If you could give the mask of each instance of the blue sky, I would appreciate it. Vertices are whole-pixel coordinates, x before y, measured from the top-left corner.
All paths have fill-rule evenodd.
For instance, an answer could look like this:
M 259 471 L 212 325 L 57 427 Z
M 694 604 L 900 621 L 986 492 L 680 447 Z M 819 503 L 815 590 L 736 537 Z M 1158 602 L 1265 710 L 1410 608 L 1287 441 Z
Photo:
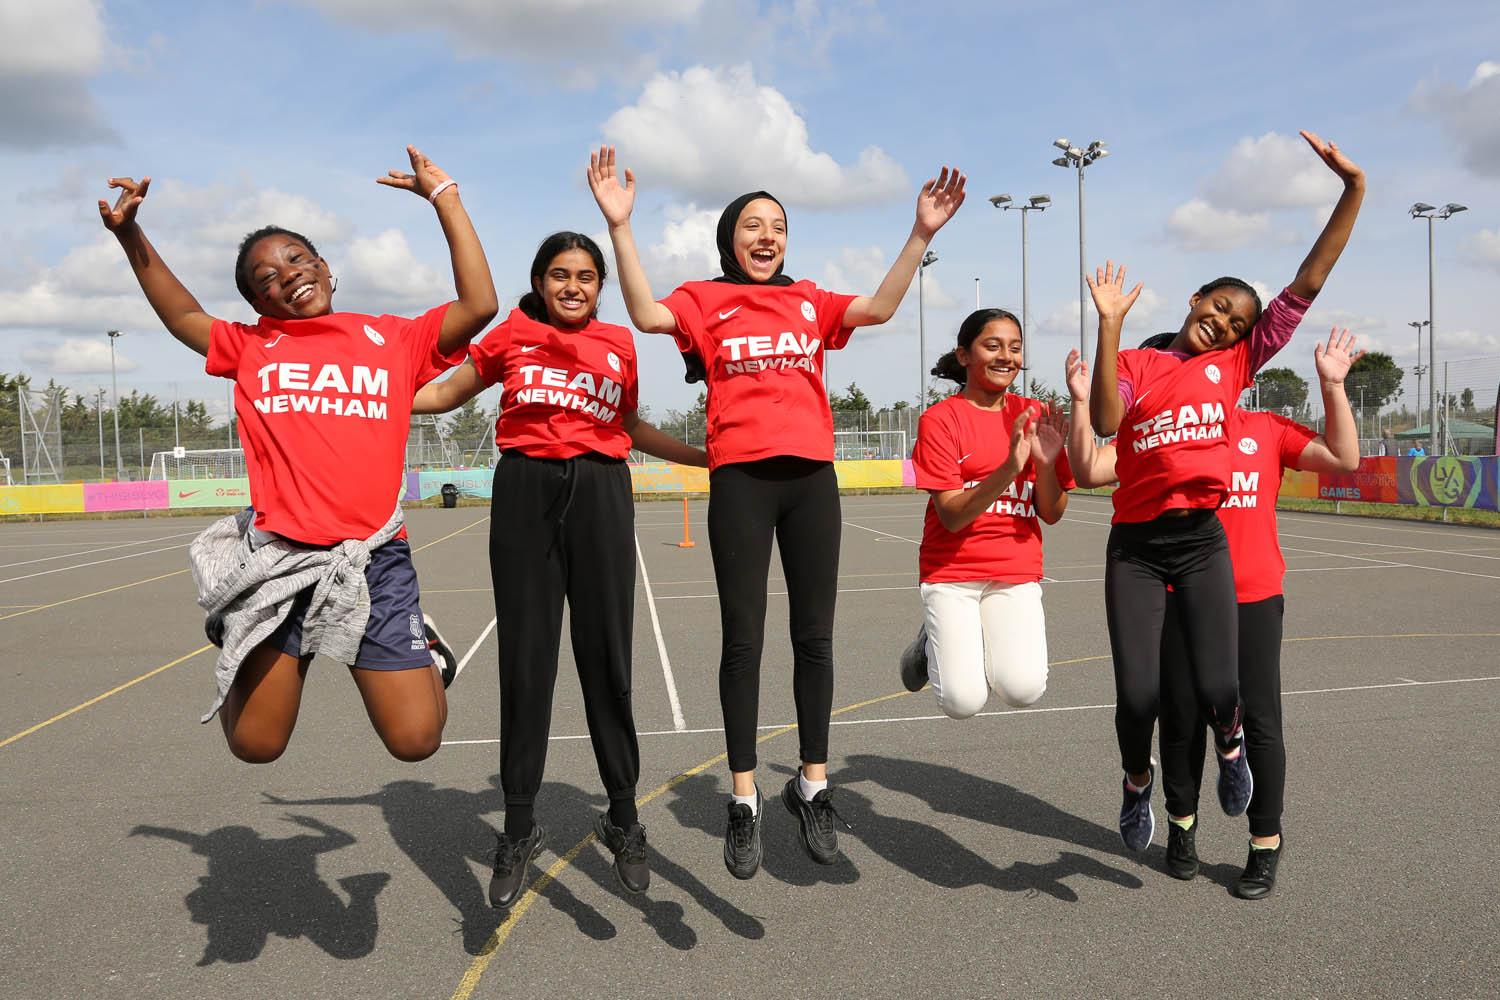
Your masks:
M 908 232 L 918 185 L 946 162 L 969 173 L 970 200 L 937 239 L 925 310 L 930 358 L 948 346 L 979 285 L 983 304 L 1020 309 L 1019 216 L 991 208 L 988 195 L 1050 193 L 1054 207 L 1031 218 L 1029 359 L 1035 376 L 1059 385 L 1062 357 L 1078 336 L 1076 176 L 1051 165 L 1053 138 L 1106 139 L 1113 154 L 1087 174 L 1088 259 L 1123 259 L 1148 289 L 1126 336 L 1176 327 L 1197 284 L 1228 272 L 1277 290 L 1291 278 L 1338 190 L 1295 133 L 1305 127 L 1333 138 L 1368 172 L 1369 192 L 1353 242 L 1285 362 L 1310 373 L 1312 337 L 1339 321 L 1409 365 L 1415 348 L 1408 320 L 1426 318 L 1426 232 L 1404 214 L 1414 200 L 1466 203 L 1471 210 L 1438 225 L 1439 359 L 1500 358 L 1492 301 L 1500 274 L 1500 4 L 1261 4 L 1253 17 L 1211 5 L 1148 3 L 1106 12 L 1037 3 L 914 4 L 756 0 L 552 1 L 265 0 L 248 4 L 0 0 L 0 160 L 6 183 L 0 229 L 12 251 L 0 267 L 0 368 L 92 388 L 108 378 L 103 328 L 121 327 L 122 385 L 220 399 L 224 393 L 153 320 L 93 207 L 111 173 L 155 178 L 141 222 L 209 310 L 246 320 L 230 275 L 237 236 L 265 222 L 306 229 L 339 276 L 342 309 L 412 313 L 452 295 L 446 253 L 428 206 L 372 183 L 414 141 L 460 181 L 507 305 L 524 290 L 531 253 L 547 232 L 567 228 L 601 236 L 604 227 L 582 178 L 589 147 L 611 139 L 640 178 L 635 228 L 656 293 L 713 271 L 712 221 L 730 196 L 764 185 L 790 207 L 788 271 L 845 292 L 871 293 Z M 832 382 L 857 381 L 878 404 L 917 393 L 916 288 L 898 315 L 832 358 Z M 639 334 L 643 401 L 658 413 L 694 397 L 666 340 Z M 624 309 L 611 291 L 603 316 L 624 323 Z

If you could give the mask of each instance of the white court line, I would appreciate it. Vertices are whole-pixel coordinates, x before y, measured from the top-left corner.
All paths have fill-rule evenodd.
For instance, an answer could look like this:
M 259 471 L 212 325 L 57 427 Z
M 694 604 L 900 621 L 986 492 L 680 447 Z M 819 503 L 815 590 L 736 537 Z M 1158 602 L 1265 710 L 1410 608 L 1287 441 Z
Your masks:
M 668 654 L 665 645 L 656 605 L 656 601 L 645 562 L 638 535 L 635 535 L 635 544 L 648 602 L 649 611 L 671 708 L 675 730 L 680 732 L 687 730 Z
M 914 539 L 904 536 L 897 535 L 882 531 L 849 521 L 843 521 L 844 524 L 878 535 L 892 539 L 906 542 L 920 546 L 920 539 Z
M 45 557 L 8 564 L 0 564 L 0 569 L 4 569 L 63 559 L 72 558 L 82 555 L 90 555 L 122 548 L 130 547 L 199 534 L 198 531 L 177 533 L 160 537 L 124 543 L 98 548 L 92 548 L 85 552 L 76 552 Z
M 835 590 L 837 594 L 918 590 L 917 584 L 896 587 L 850 588 L 842 588 Z M 660 601 L 677 600 L 700 599 L 718 597 L 717 592 L 702 594 L 672 595 L 664 595 L 656 599 Z M 787 591 L 773 591 L 767 590 L 767 596 L 789 596 Z
M 453 680 L 455 681 L 476 653 L 480 646 L 495 628 L 497 623 L 497 618 L 492 618 L 490 622 L 481 633 L 458 663 L 455 671 Z
M 156 554 L 188 547 L 188 542 L 183 544 L 127 555 L 51 569 L 17 577 L 0 580 L 0 584 L 12 583 L 52 574 Z
M 1283 697 L 1393 689 L 1500 681 L 1500 675 L 1425 681 L 1398 679 L 1400 683 L 1389 683 L 1284 691 Z M 1115 703 L 1037 708 L 1026 708 L 977 713 L 976 718 L 985 718 L 1109 710 L 1116 708 Z M 833 719 L 829 726 L 850 726 L 932 721 L 952 721 L 945 714 L 924 715 L 848 720 Z M 687 730 L 666 730 L 639 732 L 637 737 L 646 737 L 703 734 L 724 732 L 722 727 Z M 497 738 L 443 741 L 444 746 L 496 744 Z M 591 739 L 588 735 L 549 736 L 549 741 L 574 741 Z M 760 731 L 786 728 L 794 723 L 757 726 Z
M 1284 547 L 1283 551 L 1315 554 L 1386 566 L 1407 568 L 1494 580 L 1500 580 L 1500 575 L 1486 574 L 1418 564 L 1403 563 L 1395 560 L 1372 558 L 1351 555 L 1346 553 L 1333 552 L 1304 548 Z M 1338 540 L 1318 538 L 1313 540 L 1337 543 Z
M 1330 513 L 1326 514 L 1289 510 L 1279 512 L 1279 516 L 1285 516 L 1303 522 L 1317 523 L 1321 521 L 1326 524 L 1330 517 L 1340 519 L 1335 522 L 1351 528 L 1357 527 L 1391 532 L 1414 533 L 1428 535 L 1440 535 L 1453 539 L 1467 538 L 1477 540 L 1490 540 L 1493 536 L 1493 528 L 1486 533 L 1466 533 L 1475 529 L 1460 525 L 1452 525 L 1446 528 L 1423 528 L 1396 526 L 1373 523 L 1359 523 L 1377 521 L 1381 518 Z

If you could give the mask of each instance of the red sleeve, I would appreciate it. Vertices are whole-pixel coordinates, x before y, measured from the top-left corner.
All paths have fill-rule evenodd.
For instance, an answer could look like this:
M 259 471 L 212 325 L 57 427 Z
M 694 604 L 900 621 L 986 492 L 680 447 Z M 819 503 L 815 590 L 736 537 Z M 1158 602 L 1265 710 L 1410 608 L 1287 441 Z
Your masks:
M 1282 468 L 1300 469 L 1300 458 L 1308 443 L 1318 436 L 1316 432 L 1294 421 L 1276 414 L 1271 414 L 1279 429 L 1279 458 Z
M 1137 377 L 1132 362 L 1136 352 L 1129 350 L 1117 352 L 1117 381 L 1119 395 L 1124 405 L 1124 411 L 1128 412 L 1133 405 L 1136 398 L 1135 386 Z
M 481 379 L 487 387 L 503 381 L 505 374 L 505 358 L 512 341 L 512 329 L 507 319 L 495 326 L 478 341 L 470 344 L 467 349 L 468 355 Z
M 925 490 L 951 490 L 964 488 L 960 466 L 960 445 L 955 422 L 949 419 L 944 409 L 929 409 L 920 419 L 916 443 L 913 449 L 912 458 L 916 487 Z
M 703 351 L 700 346 L 706 334 L 704 318 L 701 305 L 690 284 L 683 284 L 659 302 L 674 315 L 677 328 L 673 335 L 680 352 L 697 351 L 701 359 L 707 363 L 714 355 L 713 351 Z
M 814 288 L 814 305 L 819 321 L 819 334 L 827 350 L 841 349 L 846 346 L 853 332 L 853 328 L 844 325 L 844 317 L 849 306 L 857 296 L 827 291 L 820 288 Z
M 256 335 L 256 328 L 215 318 L 211 327 L 209 349 L 206 359 L 205 370 L 208 375 L 235 379 L 244 345 L 249 338 Z
M 450 369 L 462 363 L 467 356 L 467 344 L 446 354 L 441 352 L 438 343 L 444 317 L 451 303 L 445 303 L 413 319 L 384 316 L 380 317 L 382 325 L 389 324 L 395 327 L 411 358 L 414 375 L 414 390 L 420 388 Z

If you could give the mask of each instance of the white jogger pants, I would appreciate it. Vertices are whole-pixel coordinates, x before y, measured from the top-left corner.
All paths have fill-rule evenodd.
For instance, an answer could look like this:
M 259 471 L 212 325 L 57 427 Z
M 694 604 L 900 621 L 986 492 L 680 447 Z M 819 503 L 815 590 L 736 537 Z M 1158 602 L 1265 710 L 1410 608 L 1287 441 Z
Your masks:
M 942 711 L 956 720 L 971 717 L 984 708 L 990 689 L 1015 708 L 1034 704 L 1044 693 L 1048 674 L 1046 637 L 1041 586 L 1035 582 L 1018 584 L 980 581 L 921 584 L 925 614 L 929 679 Z

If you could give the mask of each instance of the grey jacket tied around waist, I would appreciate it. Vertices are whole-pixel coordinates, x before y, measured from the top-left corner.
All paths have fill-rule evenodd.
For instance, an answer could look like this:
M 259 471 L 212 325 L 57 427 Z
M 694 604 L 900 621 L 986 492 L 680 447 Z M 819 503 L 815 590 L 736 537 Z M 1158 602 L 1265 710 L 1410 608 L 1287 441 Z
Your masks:
M 368 625 L 370 598 L 365 572 L 372 551 L 393 539 L 405 521 L 399 503 L 386 524 L 367 540 L 346 540 L 329 548 L 309 548 L 276 536 L 262 544 L 252 544 L 253 509 L 217 520 L 190 544 L 190 559 L 200 605 L 206 612 L 205 630 L 210 641 L 221 649 L 216 664 L 217 696 L 201 721 L 207 723 L 220 709 L 238 671 L 253 649 L 267 640 L 287 618 L 297 594 L 310 587 L 314 589 L 303 623 L 300 656 L 319 654 L 352 665 Z

